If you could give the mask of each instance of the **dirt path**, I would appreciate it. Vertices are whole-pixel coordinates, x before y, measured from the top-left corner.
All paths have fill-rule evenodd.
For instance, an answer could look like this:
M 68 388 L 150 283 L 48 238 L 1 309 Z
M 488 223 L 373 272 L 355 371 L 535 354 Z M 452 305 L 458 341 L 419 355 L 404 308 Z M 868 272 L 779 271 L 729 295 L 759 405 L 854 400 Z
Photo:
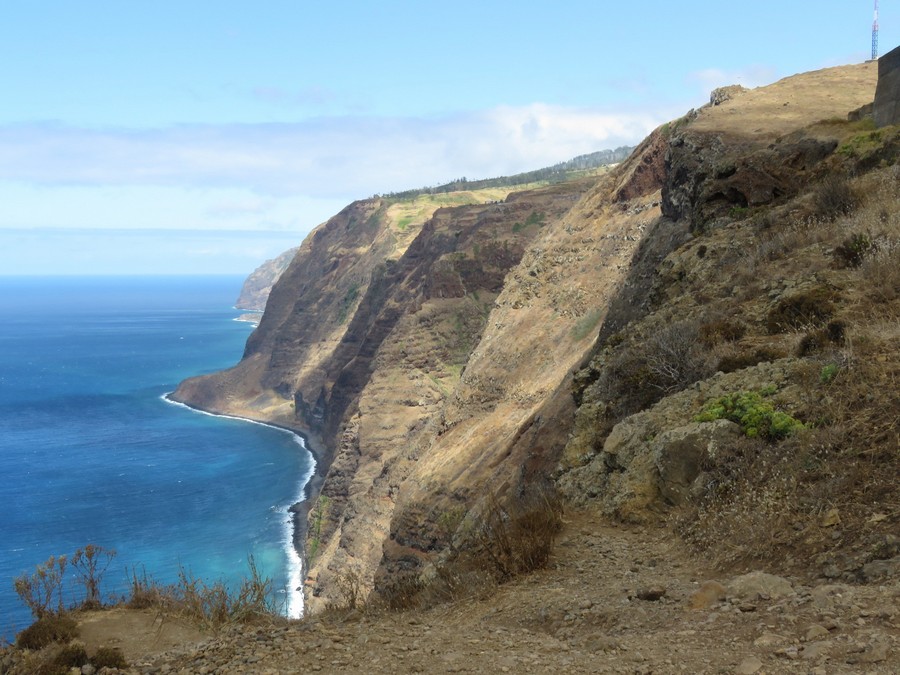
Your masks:
M 463 602 L 426 611 L 375 615 L 355 614 L 342 619 L 310 620 L 275 628 L 235 627 L 182 651 L 135 659 L 136 672 L 153 673 L 424 673 L 805 673 L 897 673 L 900 669 L 900 584 L 896 580 L 880 586 L 816 584 L 758 574 L 720 579 L 700 568 L 667 530 L 611 526 L 589 513 L 571 514 L 550 568 L 504 586 L 490 598 Z M 719 601 L 715 592 L 725 590 L 727 600 Z

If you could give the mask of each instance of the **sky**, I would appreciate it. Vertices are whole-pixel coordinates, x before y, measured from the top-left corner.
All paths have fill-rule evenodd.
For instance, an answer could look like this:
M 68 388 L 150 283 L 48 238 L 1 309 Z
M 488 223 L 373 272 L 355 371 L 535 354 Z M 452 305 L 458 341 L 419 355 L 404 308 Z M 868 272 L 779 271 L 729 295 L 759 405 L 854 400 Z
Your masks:
M 460 0 L 451 3 L 198 0 L 135 2 L 80 0 L 0 0 L 0 275 L 93 274 L 248 274 L 260 263 L 301 242 L 307 233 L 353 200 L 392 191 L 531 170 L 598 150 L 636 144 L 656 126 L 706 102 L 712 88 L 735 83 L 756 87 L 799 72 L 863 61 L 871 55 L 872 1 L 641 2 Z M 880 2 L 880 52 L 900 45 L 900 0 Z

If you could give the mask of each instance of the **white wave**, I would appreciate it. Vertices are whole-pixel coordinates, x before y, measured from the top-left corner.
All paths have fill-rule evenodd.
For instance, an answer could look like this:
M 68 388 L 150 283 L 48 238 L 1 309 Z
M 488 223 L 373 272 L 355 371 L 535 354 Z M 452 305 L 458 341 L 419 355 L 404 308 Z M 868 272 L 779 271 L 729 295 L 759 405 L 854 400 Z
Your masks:
M 287 574 L 288 580 L 286 592 L 287 601 L 284 613 L 289 618 L 302 618 L 304 610 L 304 563 L 293 543 L 294 529 L 294 514 L 284 508 L 289 517 L 284 520 L 282 527 L 282 541 L 287 559 Z M 305 488 L 315 472 L 316 466 L 314 457 L 307 447 L 303 437 L 287 428 L 235 415 L 221 414 L 208 412 L 169 398 L 170 391 L 160 397 L 163 401 L 199 414 L 235 420 L 272 428 L 291 435 L 296 443 L 309 454 L 309 468 L 299 481 L 293 504 L 305 501 Z

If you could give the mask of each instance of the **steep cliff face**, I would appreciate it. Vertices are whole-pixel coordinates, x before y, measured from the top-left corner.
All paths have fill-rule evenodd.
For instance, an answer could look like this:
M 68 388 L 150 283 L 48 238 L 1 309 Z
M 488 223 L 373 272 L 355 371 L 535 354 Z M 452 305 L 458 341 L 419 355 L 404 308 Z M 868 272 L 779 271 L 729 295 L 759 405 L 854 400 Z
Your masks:
M 299 248 L 291 248 L 275 258 L 266 261 L 250 274 L 244 283 L 235 304 L 236 309 L 256 311 L 263 311 L 272 288 L 293 259 Z
M 794 352 L 794 334 L 768 322 L 774 307 L 807 293 L 828 293 L 851 282 L 822 270 L 800 277 L 788 243 L 821 208 L 811 190 L 829 175 L 896 162 L 896 138 L 863 139 L 865 123 L 846 123 L 846 114 L 873 99 L 876 68 L 868 64 L 796 76 L 759 90 L 735 92 L 656 131 L 621 165 L 601 176 L 513 194 L 500 201 L 439 209 L 412 224 L 391 215 L 398 205 L 381 199 L 358 201 L 310 235 L 270 294 L 266 311 L 241 363 L 230 371 L 185 382 L 176 396 L 195 405 L 278 422 L 310 433 L 320 457 L 318 482 L 313 485 L 307 545 L 312 565 L 308 585 L 311 607 L 321 606 L 349 577 L 363 594 L 424 570 L 453 539 L 460 542 L 486 500 L 517 495 L 557 471 L 561 487 L 576 501 L 597 500 L 611 516 L 641 520 L 657 518 L 686 495 L 709 459 L 692 446 L 689 466 L 675 462 L 686 442 L 680 437 L 663 446 L 650 444 L 651 436 L 691 423 L 691 410 L 703 403 L 684 389 L 712 378 L 717 370 L 746 371 L 748 386 L 767 378 L 790 392 L 803 368 L 791 362 L 766 371 L 766 363 Z M 611 433 L 626 419 L 667 402 L 653 421 Z M 742 375 L 697 387 L 708 396 L 740 383 Z M 776 261 L 770 284 L 753 277 L 762 260 Z M 734 430 L 720 423 L 708 443 L 732 443 Z

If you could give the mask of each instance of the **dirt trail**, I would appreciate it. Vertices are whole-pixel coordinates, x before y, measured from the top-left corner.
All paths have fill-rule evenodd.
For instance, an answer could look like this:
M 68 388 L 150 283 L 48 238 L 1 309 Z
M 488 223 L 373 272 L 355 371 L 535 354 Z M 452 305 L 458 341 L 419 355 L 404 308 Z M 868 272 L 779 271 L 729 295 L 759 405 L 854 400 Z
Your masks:
M 704 570 L 667 529 L 614 526 L 587 512 L 570 514 L 550 568 L 505 585 L 489 598 L 469 600 L 425 611 L 368 615 L 358 612 L 339 619 L 313 619 L 276 628 L 233 627 L 205 641 L 160 654 L 134 658 L 135 672 L 150 673 L 423 673 L 824 673 L 896 673 L 900 668 L 900 585 L 896 580 L 879 586 L 853 586 L 760 575 L 723 577 Z M 714 584 L 705 585 L 709 593 L 694 595 L 710 579 L 723 584 L 727 599 L 718 601 Z

